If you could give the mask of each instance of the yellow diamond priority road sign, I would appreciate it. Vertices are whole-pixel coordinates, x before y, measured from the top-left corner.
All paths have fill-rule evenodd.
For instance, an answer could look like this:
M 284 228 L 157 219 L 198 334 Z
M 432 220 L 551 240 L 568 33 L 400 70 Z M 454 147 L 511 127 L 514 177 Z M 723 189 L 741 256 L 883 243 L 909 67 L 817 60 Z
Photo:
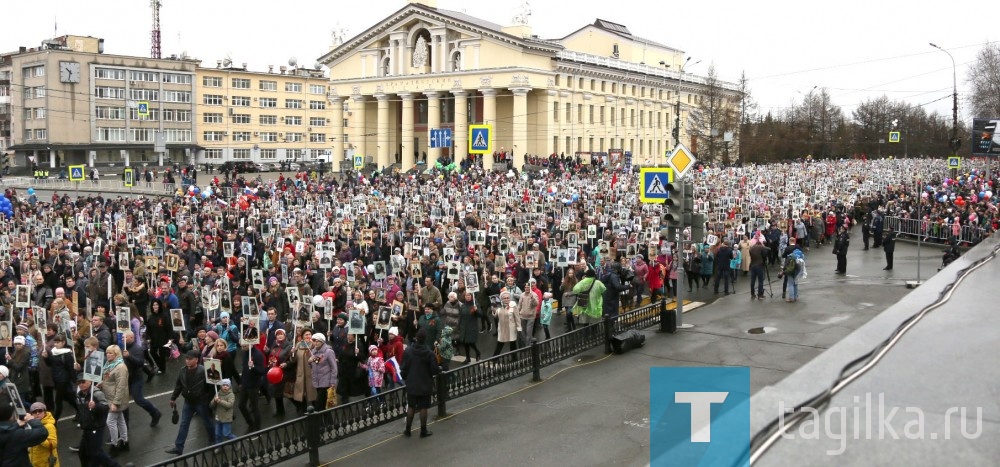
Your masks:
M 667 156 L 667 162 L 670 167 L 674 169 L 675 175 L 678 177 L 683 177 L 691 167 L 695 166 L 696 159 L 683 144 L 677 144 L 671 154 Z

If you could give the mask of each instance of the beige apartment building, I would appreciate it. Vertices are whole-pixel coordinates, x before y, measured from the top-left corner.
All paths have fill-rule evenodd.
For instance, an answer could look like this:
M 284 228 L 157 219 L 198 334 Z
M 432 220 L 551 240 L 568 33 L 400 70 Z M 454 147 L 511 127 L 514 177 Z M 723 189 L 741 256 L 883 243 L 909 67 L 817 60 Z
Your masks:
M 344 117 L 340 111 L 336 120 L 327 96 L 328 78 L 320 68 L 296 68 L 293 60 L 289 66 L 270 67 L 267 72 L 248 71 L 245 63 L 238 67 L 227 61 L 218 60 L 216 68 L 198 67 L 197 72 L 198 146 L 197 162 L 216 165 L 226 161 L 247 161 L 257 163 L 277 163 L 283 161 L 310 162 L 321 161 L 330 162 L 331 146 L 337 138 L 343 143 Z
M 382 168 L 398 162 L 405 171 L 423 159 L 432 166 L 440 156 L 468 157 L 470 124 L 489 124 L 489 151 L 513 151 L 515 168 L 523 165 L 525 155 L 577 154 L 585 161 L 595 154 L 614 164 L 619 154 L 630 153 L 635 164 L 660 164 L 666 152 L 674 147 L 675 110 L 680 96 L 679 139 L 695 151 L 706 135 L 703 110 L 708 80 L 682 69 L 687 62 L 684 52 L 632 34 L 626 26 L 599 19 L 559 39 L 544 39 L 532 34 L 525 16 L 513 19 L 514 26 L 505 26 L 464 13 L 435 7 L 434 1 L 412 2 L 321 56 L 319 61 L 329 67 L 332 120 L 350 116 L 349 126 L 333 128 L 330 136 L 333 154 L 361 154 L 369 157 Z M 723 95 L 722 104 L 734 109 L 740 100 L 735 84 L 719 81 L 714 88 Z M 452 138 L 445 147 L 429 148 L 430 130 L 451 129 Z M 492 167 L 492 157 L 484 157 L 484 166 Z M 720 134 L 729 128 L 714 128 Z
M 45 41 L 38 48 L 25 48 L 5 55 L 0 62 L 9 76 L 9 99 L 0 96 L 0 105 L 8 101 L 11 144 L 6 150 L 14 151 L 16 164 L 54 168 L 77 164 L 96 165 L 162 165 L 172 162 L 191 162 L 196 150 L 194 134 L 194 75 L 198 62 L 185 58 L 155 59 L 104 54 L 104 39 L 68 35 Z

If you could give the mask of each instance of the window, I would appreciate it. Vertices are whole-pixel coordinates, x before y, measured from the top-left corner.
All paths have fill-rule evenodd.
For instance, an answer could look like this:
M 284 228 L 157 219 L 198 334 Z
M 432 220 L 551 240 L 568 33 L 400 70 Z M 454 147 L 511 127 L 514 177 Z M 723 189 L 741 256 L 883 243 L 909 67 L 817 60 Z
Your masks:
M 161 76 L 163 83 L 184 84 L 191 85 L 193 80 L 192 75 L 188 74 L 164 73 Z
M 95 109 L 95 115 L 97 119 L 118 120 L 123 120 L 125 117 L 125 107 L 117 107 L 97 106 Z
M 553 108 L 552 110 L 554 122 L 558 122 L 560 121 L 559 114 L 560 114 L 559 109 L 559 102 L 555 101 L 554 103 L 553 101 Z
M 159 91 L 154 89 L 148 89 L 130 88 L 129 93 L 130 99 L 134 100 L 145 101 L 155 101 L 159 100 Z
M 46 109 L 44 108 L 35 108 L 34 111 L 35 119 L 45 119 L 46 117 Z
M 250 159 L 250 149 L 233 149 L 233 159 Z
M 275 149 L 261 149 L 260 152 L 260 158 L 263 159 L 276 159 L 277 157 L 277 150 Z
M 124 128 L 104 128 L 98 127 L 96 130 L 96 141 L 103 142 L 124 142 L 126 135 Z
M 277 108 L 277 98 L 259 98 L 259 103 L 261 108 Z
M 125 88 L 121 87 L 107 87 L 99 86 L 95 88 L 95 98 L 112 99 L 125 99 Z
M 138 142 L 149 142 L 153 141 L 153 136 L 154 130 L 150 128 L 131 128 L 130 131 L 130 137 L 129 141 Z
M 47 130 L 45 129 L 36 129 L 35 132 L 35 139 L 38 140 L 42 140 L 47 139 Z
M 583 104 L 577 104 L 577 123 L 583 123 Z
M 34 132 L 30 129 L 26 129 L 24 133 L 24 139 L 27 140 L 32 140 L 34 136 Z
M 204 113 L 203 116 L 203 123 L 223 123 L 223 113 Z
M 259 83 L 259 89 L 262 91 L 277 91 L 277 81 L 261 80 Z
M 233 114 L 232 117 L 232 124 L 248 124 L 251 122 L 251 118 L 250 114 Z
M 326 86 L 322 85 L 310 84 L 309 87 L 309 93 L 311 94 L 324 95 L 326 92 Z
M 158 73 L 154 72 L 140 71 L 130 71 L 129 76 L 129 80 L 132 81 L 158 82 L 159 78 Z
M 316 101 L 310 100 L 309 103 L 309 108 L 312 110 L 325 110 L 326 108 L 326 102 L 324 101 Z
M 46 87 L 25 87 L 24 90 L 25 90 L 24 97 L 25 99 L 40 98 L 44 98 L 46 95 Z
M 301 133 L 286 133 L 286 141 L 289 142 L 301 142 L 303 139 L 303 134 Z
M 262 115 L 258 118 L 261 125 L 277 125 L 277 115 Z
M 343 126 L 344 128 L 348 128 L 348 120 L 349 119 L 345 118 L 343 120 Z
M 39 66 L 26 67 L 22 69 L 22 78 L 45 77 L 45 70 L 44 65 L 37 65 Z
M 164 129 L 165 138 L 167 143 L 176 142 L 192 142 L 192 131 L 188 129 Z
M 222 78 L 213 76 L 204 76 L 203 79 L 203 86 L 208 87 L 222 87 Z
M 300 83 L 286 82 L 285 85 L 285 91 L 288 92 L 302 92 L 302 84 Z
M 324 154 L 324 150 L 320 149 L 313 149 L 311 150 L 310 151 L 310 155 L 312 159 L 317 159 Z
M 190 110 L 164 109 L 163 112 L 163 121 L 186 122 L 191 122 L 192 114 Z
M 318 133 L 310 133 L 310 142 L 326 142 L 326 134 Z
M 203 96 L 203 103 L 206 105 L 222 105 L 223 100 L 223 96 L 219 95 L 209 95 L 207 94 Z
M 572 110 L 571 103 L 565 103 L 565 121 L 568 122 L 572 122 L 571 114 Z
M 250 141 L 251 137 L 251 132 L 247 131 L 236 131 L 238 132 L 233 132 L 232 137 L 233 141 L 242 142 Z
M 294 99 L 286 99 L 285 102 L 285 108 L 292 109 L 301 109 L 303 105 L 303 101 L 302 100 Z
M 164 91 L 163 102 L 191 103 L 191 93 L 186 91 Z
M 589 123 L 593 124 L 594 122 L 595 124 L 595 112 L 594 114 L 595 106 L 593 105 L 589 105 Z
M 251 105 L 251 101 L 250 97 L 246 96 L 233 96 L 231 99 L 231 106 L 248 107 Z
M 233 78 L 232 81 L 231 87 L 237 89 L 250 89 L 250 79 L 238 78 Z
M 605 106 L 600 106 L 599 109 L 599 122 L 597 123 L 604 124 L 605 122 Z M 604 149 L 603 147 L 600 149 Z
M 275 132 L 262 132 L 258 135 L 260 135 L 260 140 L 263 142 L 277 142 L 277 133 Z
M 222 160 L 222 149 L 206 149 L 204 152 L 204 159 L 209 160 Z
M 326 119 L 322 117 L 310 117 L 309 121 L 309 125 L 312 126 L 325 126 L 326 124 Z
M 95 68 L 95 79 L 121 80 L 125 80 L 125 71 L 120 69 L 100 68 Z
M 224 141 L 224 131 L 204 131 L 203 134 L 203 139 L 206 141 Z
M 297 126 L 302 125 L 302 117 L 300 116 L 286 116 L 285 119 L 285 124 L 288 125 L 293 125 Z
M 129 108 L 129 119 L 132 120 L 155 121 L 159 121 L 159 114 L 160 110 L 158 109 L 149 108 L 146 116 L 139 117 L 138 109 L 134 108 Z
M 298 149 L 286 149 L 285 154 L 286 154 L 285 158 L 293 160 L 298 160 L 302 155 L 302 150 Z

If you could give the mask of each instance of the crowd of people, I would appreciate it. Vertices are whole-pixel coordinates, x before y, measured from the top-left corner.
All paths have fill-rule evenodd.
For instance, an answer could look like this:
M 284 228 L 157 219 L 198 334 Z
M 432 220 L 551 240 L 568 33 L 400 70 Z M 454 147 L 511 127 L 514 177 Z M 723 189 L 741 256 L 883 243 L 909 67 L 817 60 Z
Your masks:
M 651 300 L 676 296 L 682 257 L 688 290 L 710 287 L 727 294 L 738 270 L 750 273 L 753 299 L 763 299 L 765 267 L 777 267 L 785 285 L 782 296 L 791 303 L 799 299 L 798 281 L 807 274 L 805 256 L 811 245 L 832 244 L 842 274 L 851 231 L 860 223 L 865 245 L 885 248 L 889 270 L 894 237 L 881 222 L 887 216 L 925 220 L 928 229 L 973 226 L 988 235 L 997 229 L 996 170 L 978 169 L 949 178 L 943 161 L 918 159 L 816 161 L 737 167 L 698 167 L 693 173 L 697 211 L 708 213 L 707 237 L 690 239 L 680 248 L 660 235 L 660 206 L 639 203 L 637 179 L 626 169 L 579 172 L 557 156 L 537 171 L 485 173 L 473 166 L 427 175 L 349 173 L 322 178 L 303 173 L 272 181 L 228 178 L 180 190 L 170 197 L 53 196 L 51 201 L 6 190 L 14 215 L 0 223 L 0 383 L 12 382 L 27 414 L 19 418 L 0 410 L 0 423 L 49 427 L 51 442 L 33 447 L 57 456 L 54 422 L 68 405 L 84 435 L 78 449 L 82 462 L 115 465 L 112 455 L 129 450 L 129 400 L 134 400 L 156 427 L 167 407 L 156 407 L 143 397 L 143 385 L 158 377 L 176 382 L 168 403 L 180 425 L 171 455 L 183 453 L 191 421 L 201 419 L 213 444 L 234 437 L 232 424 L 237 408 L 251 432 L 263 429 L 259 403 L 262 398 L 282 418 L 288 402 L 296 414 L 328 408 L 406 384 L 409 400 L 406 434 L 419 410 L 423 438 L 435 372 L 486 357 L 480 343 L 495 343 L 493 356 L 548 336 L 557 316 L 567 332 Z M 184 363 L 176 373 L 167 374 L 171 358 Z M 10 442 L 1 427 L 0 444 Z

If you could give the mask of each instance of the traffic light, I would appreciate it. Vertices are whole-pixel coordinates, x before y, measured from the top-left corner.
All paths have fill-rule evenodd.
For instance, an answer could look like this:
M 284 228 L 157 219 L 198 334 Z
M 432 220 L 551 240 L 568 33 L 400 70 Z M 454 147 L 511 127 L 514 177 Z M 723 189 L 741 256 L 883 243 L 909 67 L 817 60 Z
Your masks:
M 678 228 L 683 226 L 683 200 L 681 195 L 682 187 L 682 182 L 677 181 L 666 184 L 665 187 L 669 197 L 664 201 L 663 224 L 669 228 Z
M 3 154 L 2 157 L 2 169 L 5 173 L 9 171 L 10 163 L 10 158 L 8 154 Z
M 705 225 L 707 221 L 707 216 L 703 213 L 696 213 L 692 215 L 691 232 L 691 241 L 694 243 L 702 243 L 705 239 Z

